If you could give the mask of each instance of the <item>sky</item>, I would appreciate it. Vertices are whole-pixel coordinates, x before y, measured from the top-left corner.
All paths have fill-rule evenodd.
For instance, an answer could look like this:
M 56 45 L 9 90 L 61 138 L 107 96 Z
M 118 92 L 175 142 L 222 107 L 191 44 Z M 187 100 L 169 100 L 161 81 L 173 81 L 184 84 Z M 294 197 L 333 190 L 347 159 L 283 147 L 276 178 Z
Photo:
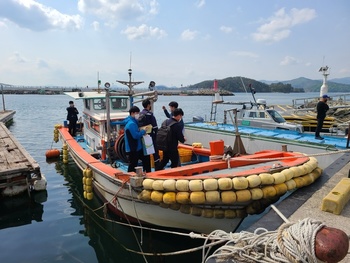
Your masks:
M 114 86 L 117 80 L 129 80 L 128 69 L 132 68 L 132 81 L 144 81 L 145 88 L 152 79 L 158 85 L 165 85 L 169 87 L 185 87 L 202 81 L 240 76 L 257 80 L 289 80 L 301 77 L 313 79 L 323 79 L 319 69 L 323 66 L 329 66 L 330 79 L 337 78 L 350 77 L 350 0 L 296 0 L 292 1 L 282 0 L 87 0 L 0 0 L 0 83 L 15 85 L 36 86 L 96 87 L 98 78 L 102 83 L 109 82 Z

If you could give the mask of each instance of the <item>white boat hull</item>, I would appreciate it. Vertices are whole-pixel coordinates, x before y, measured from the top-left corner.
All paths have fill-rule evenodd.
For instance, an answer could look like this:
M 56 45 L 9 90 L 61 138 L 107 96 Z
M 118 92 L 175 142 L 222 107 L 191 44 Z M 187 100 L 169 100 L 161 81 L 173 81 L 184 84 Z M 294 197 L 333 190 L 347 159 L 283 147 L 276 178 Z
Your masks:
M 344 151 L 330 146 L 319 144 L 311 143 L 295 140 L 286 140 L 280 137 L 269 137 L 268 133 L 273 131 L 266 131 L 266 136 L 262 136 L 251 134 L 239 134 L 246 152 L 251 153 L 264 150 L 282 150 L 282 146 L 286 146 L 288 151 L 295 152 L 301 152 L 311 156 L 316 156 L 320 166 L 323 170 L 344 154 Z M 210 141 L 223 140 L 226 145 L 234 145 L 236 138 L 235 134 L 232 130 L 210 129 L 193 126 L 190 124 L 185 126 L 185 135 L 187 144 L 191 144 L 199 142 L 203 142 L 203 147 L 210 147 L 208 140 L 208 134 L 210 134 Z

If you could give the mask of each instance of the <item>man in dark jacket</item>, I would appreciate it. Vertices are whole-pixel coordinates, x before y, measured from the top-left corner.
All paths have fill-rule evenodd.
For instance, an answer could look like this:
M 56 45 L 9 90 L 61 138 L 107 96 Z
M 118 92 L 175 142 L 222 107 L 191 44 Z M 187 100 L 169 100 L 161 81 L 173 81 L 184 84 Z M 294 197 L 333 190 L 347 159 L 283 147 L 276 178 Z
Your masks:
M 321 132 L 324 120 L 326 116 L 326 112 L 329 110 L 329 106 L 327 105 L 327 101 L 330 97 L 326 94 L 321 97 L 319 102 L 318 103 L 316 108 L 317 110 L 317 126 L 315 132 L 315 139 L 321 140 L 325 139 L 324 138 L 320 136 L 320 132 Z
M 160 165 L 159 169 L 163 169 L 165 167 L 169 160 L 171 161 L 171 168 L 177 167 L 180 166 L 179 161 L 178 142 L 184 143 L 185 142 L 185 138 L 183 134 L 181 122 L 182 118 L 184 114 L 183 110 L 180 108 L 178 108 L 173 111 L 172 117 L 165 121 L 168 126 L 172 123 L 174 123 L 171 127 L 171 141 L 169 142 L 168 149 L 167 151 L 163 151 L 163 158 L 160 164 Z
M 148 99 L 144 99 L 146 100 L 143 100 L 142 104 L 144 108 L 140 113 L 139 120 L 139 125 L 140 127 L 148 125 L 152 125 L 152 132 L 150 133 L 155 151 L 153 155 L 155 167 L 155 170 L 158 170 L 160 159 L 159 155 L 158 150 L 156 147 L 157 143 L 156 142 L 156 137 L 158 129 L 158 127 L 156 119 L 154 115 L 151 111 L 151 101 Z
M 77 116 L 79 113 L 75 106 L 73 101 L 69 101 L 69 107 L 67 107 L 67 118 L 66 118 L 69 122 L 68 130 L 69 132 L 72 136 L 76 136 L 76 125 L 78 118 Z

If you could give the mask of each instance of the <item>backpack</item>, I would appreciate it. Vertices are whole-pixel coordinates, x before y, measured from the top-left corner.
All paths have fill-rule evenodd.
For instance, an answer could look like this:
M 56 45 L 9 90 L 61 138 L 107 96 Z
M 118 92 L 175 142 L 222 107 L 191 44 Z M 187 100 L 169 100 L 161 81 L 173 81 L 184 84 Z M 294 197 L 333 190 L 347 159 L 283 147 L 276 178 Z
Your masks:
M 142 113 L 140 113 L 139 116 L 138 121 L 138 125 L 139 127 L 146 126 L 148 123 L 146 114 Z
M 168 125 L 167 122 L 169 120 L 165 120 L 162 124 L 160 128 L 158 129 L 156 142 L 157 144 L 157 149 L 159 150 L 166 151 L 168 150 L 172 135 L 171 128 L 172 125 L 176 123 L 176 121 L 170 120 L 170 122 Z

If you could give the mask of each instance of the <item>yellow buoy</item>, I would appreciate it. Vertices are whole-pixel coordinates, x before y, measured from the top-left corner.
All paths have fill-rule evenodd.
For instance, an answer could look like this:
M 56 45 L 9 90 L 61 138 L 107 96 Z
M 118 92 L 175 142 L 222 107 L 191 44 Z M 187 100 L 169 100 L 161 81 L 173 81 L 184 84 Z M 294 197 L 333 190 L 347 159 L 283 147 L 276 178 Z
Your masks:
M 92 184 L 92 178 L 86 178 L 85 183 L 87 186 L 91 186 Z
M 225 191 L 221 193 L 221 198 L 223 203 L 228 204 L 234 204 L 232 203 L 236 202 L 236 193 L 232 191 Z
M 190 201 L 194 204 L 201 204 L 205 203 L 205 193 L 201 191 L 196 191 L 198 192 L 192 192 L 190 195 Z
M 236 177 L 232 179 L 233 187 L 234 189 L 238 190 L 247 189 L 248 187 L 248 182 L 247 178 L 243 177 Z
M 167 192 L 163 194 L 163 202 L 167 204 L 172 204 L 176 203 L 176 194 L 173 192 Z
M 255 175 L 251 175 L 247 177 L 248 183 L 249 188 L 254 188 L 260 185 L 261 183 L 261 179 L 258 175 L 254 174 Z
M 232 180 L 229 178 L 222 178 L 218 179 L 218 185 L 219 189 L 223 191 L 227 190 L 231 190 L 232 188 Z
M 261 184 L 264 185 L 269 185 L 274 183 L 274 179 L 272 175 L 268 173 L 262 173 L 260 174 L 259 175 L 259 176 L 261 180 Z
M 169 180 L 165 180 L 163 183 L 163 187 L 165 191 L 176 191 L 176 181 L 172 179 L 167 179 Z
M 163 191 L 164 189 L 163 185 L 164 181 L 165 180 L 155 180 L 152 185 L 152 188 L 155 190 L 159 191 Z
M 92 200 L 93 198 L 93 194 L 94 193 L 91 192 L 87 193 L 87 198 L 86 196 L 87 200 Z
M 210 203 L 216 203 L 220 202 L 220 193 L 217 191 L 207 191 L 205 194 L 206 201 Z
M 246 202 L 252 199 L 251 194 L 252 193 L 248 190 L 247 189 L 243 190 L 240 190 L 236 191 L 236 194 L 237 202 Z
M 189 183 L 189 188 L 192 192 L 201 191 L 203 190 L 203 181 L 201 180 L 191 180 Z
M 148 190 L 144 190 L 138 195 L 138 199 L 145 201 L 150 201 L 151 199 L 151 195 L 152 191 Z
M 254 188 L 250 189 L 250 190 L 252 198 L 252 200 L 259 200 L 263 198 L 263 191 L 259 188 Z
M 280 184 L 285 182 L 286 180 L 285 175 L 282 173 L 276 173 L 272 174 L 272 175 L 274 179 L 274 183 L 276 184 Z
M 188 204 L 190 201 L 190 193 L 188 192 L 177 192 L 176 195 L 176 201 L 181 204 Z
M 142 183 L 143 183 L 143 188 L 146 189 L 150 190 L 154 189 L 152 187 L 152 185 L 154 181 L 155 180 L 147 178 L 145 179 L 144 179 Z
M 163 201 L 163 193 L 158 191 L 152 191 L 151 195 L 151 199 L 153 202 L 160 203 Z
M 208 191 L 217 190 L 218 186 L 218 181 L 215 179 L 205 179 L 203 182 L 203 186 L 206 191 Z
M 189 191 L 189 181 L 187 180 L 177 180 L 176 183 L 176 189 L 177 191 L 181 191 L 185 192 Z

